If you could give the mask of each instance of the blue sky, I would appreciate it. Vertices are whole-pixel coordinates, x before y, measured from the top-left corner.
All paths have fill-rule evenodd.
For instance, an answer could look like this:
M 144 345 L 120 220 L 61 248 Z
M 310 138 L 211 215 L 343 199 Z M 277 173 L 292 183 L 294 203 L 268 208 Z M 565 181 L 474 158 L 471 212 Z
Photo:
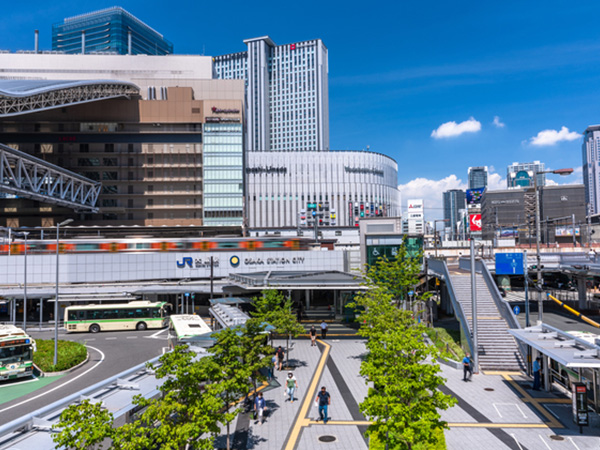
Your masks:
M 174 1 L 169 2 L 61 0 L 47 1 L 31 0 L 26 5 L 19 2 L 3 3 L 3 17 L 0 22 L 1 50 L 33 49 L 33 29 L 39 29 L 41 49 L 51 48 L 51 25 L 66 17 L 116 5 L 123 7 L 173 41 L 176 53 L 215 55 L 245 50 L 244 39 L 268 34 L 278 45 L 320 37 L 329 49 L 330 137 L 331 149 L 369 149 L 392 156 L 399 164 L 399 178 L 404 204 L 408 198 L 424 198 L 427 218 L 441 217 L 441 191 L 465 186 L 468 166 L 487 165 L 492 169 L 491 184 L 502 188 L 508 163 L 541 160 L 550 168 L 574 167 L 575 174 L 556 181 L 560 183 L 581 182 L 581 136 L 587 125 L 600 123 L 600 28 L 594 24 L 600 12 L 598 2 L 519 1 L 489 2 L 474 1 L 382 2 L 378 3 L 305 1 L 295 3 L 234 1 L 222 2 Z

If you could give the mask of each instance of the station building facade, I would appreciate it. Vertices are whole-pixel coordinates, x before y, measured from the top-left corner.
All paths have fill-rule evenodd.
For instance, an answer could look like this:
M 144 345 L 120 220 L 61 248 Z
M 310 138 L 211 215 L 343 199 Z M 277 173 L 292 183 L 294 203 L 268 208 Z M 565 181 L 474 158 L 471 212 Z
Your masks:
M 78 214 L 78 225 L 212 225 L 241 226 L 243 222 L 243 168 L 244 86 L 241 80 L 212 80 L 211 59 L 207 57 L 94 55 L 0 54 L 0 62 L 4 68 L 0 81 L 18 78 L 24 83 L 49 83 L 53 80 L 98 80 L 107 78 L 130 82 L 139 87 L 138 94 L 127 97 L 77 104 L 25 114 L 0 117 L 0 142 L 28 153 L 102 183 L 103 187 L 99 200 L 100 214 Z M 25 200 L 4 198 L 5 226 L 51 226 L 65 217 L 73 217 L 72 211 Z
M 379 153 L 360 151 L 304 151 L 300 152 L 248 152 L 246 166 L 248 227 L 264 229 L 273 228 L 312 228 L 316 219 L 318 227 L 356 227 L 362 217 L 393 217 L 400 214 L 400 194 L 397 187 L 397 163 L 391 158 Z

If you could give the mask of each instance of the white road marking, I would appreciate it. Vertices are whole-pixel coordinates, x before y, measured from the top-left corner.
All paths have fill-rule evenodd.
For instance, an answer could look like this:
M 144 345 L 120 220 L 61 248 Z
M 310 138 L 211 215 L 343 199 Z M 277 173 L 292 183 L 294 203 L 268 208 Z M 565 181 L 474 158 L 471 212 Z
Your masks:
M 94 341 L 97 339 L 95 338 L 91 338 L 89 339 L 85 339 L 85 342 L 89 342 Z
M 145 338 L 160 339 L 158 336 L 160 334 L 168 330 L 168 328 L 165 328 L 149 336 L 144 336 Z
M 33 375 L 32 374 L 32 379 L 19 381 L 20 382 L 9 384 L 11 385 L 0 385 L 0 388 L 4 388 L 16 386 L 23 384 L 34 382 L 38 381 L 39 379 Z
M 511 435 L 515 441 L 518 446 L 520 450 L 523 450 L 522 447 L 516 437 L 515 434 L 511 433 Z
M 546 408 L 556 419 L 560 421 L 559 417 L 554 413 L 550 407 L 550 406 L 546 406 Z M 556 406 L 557 405 L 553 405 L 551 406 Z
M 21 402 L 0 410 L 0 413 L 7 411 L 11 409 L 42 397 L 48 394 L 69 384 L 93 370 L 103 362 L 105 358 L 105 356 L 103 352 L 96 348 L 88 346 L 88 348 L 95 350 L 101 354 L 101 358 L 94 366 L 77 376 L 56 387 L 34 397 L 28 399 Z
M 130 336 L 126 337 L 126 339 L 136 339 L 139 337 L 135 336 Z
M 518 404 L 515 404 L 516 407 L 523 416 L 524 418 L 528 418 L 527 417 L 523 411 L 519 406 Z
M 502 418 L 502 416 L 500 412 L 495 403 L 493 403 L 493 405 L 497 412 L 500 418 Z
M 105 340 L 115 340 L 118 338 L 114 337 L 109 337 L 105 338 Z
M 574 447 L 578 450 L 580 450 L 580 448 L 574 443 L 576 442 L 574 442 L 572 437 L 567 438 L 570 440 Z
M 546 443 L 542 435 L 539 435 L 540 438 L 544 444 L 548 449 L 548 450 L 552 450 L 550 446 Z

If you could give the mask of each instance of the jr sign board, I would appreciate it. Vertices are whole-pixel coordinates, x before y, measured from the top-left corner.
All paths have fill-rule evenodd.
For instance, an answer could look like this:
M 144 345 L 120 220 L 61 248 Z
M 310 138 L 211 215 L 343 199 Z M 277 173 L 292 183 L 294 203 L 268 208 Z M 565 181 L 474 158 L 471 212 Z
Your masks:
M 495 269 L 496 275 L 523 275 L 524 273 L 523 253 L 496 253 L 495 258 Z

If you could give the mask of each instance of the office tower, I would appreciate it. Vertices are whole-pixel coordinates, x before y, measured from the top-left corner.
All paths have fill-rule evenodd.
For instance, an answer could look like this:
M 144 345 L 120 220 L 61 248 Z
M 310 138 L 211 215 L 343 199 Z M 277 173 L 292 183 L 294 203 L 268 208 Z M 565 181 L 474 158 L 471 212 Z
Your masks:
M 600 124 L 594 126 L 590 126 L 585 130 L 582 148 L 582 157 L 583 179 L 585 187 L 585 200 L 589 207 L 589 214 L 598 214 L 600 210 Z
M 278 46 L 267 36 L 244 40 L 248 51 L 214 57 L 214 76 L 219 79 L 244 79 L 246 86 L 246 147 L 248 151 L 313 151 L 329 149 L 328 59 L 327 49 L 320 39 Z
M 120 7 L 113 7 L 64 19 L 62 23 L 54 24 L 52 28 L 52 50 L 59 51 L 69 54 L 92 53 L 111 53 L 123 55 L 128 54 L 164 55 L 173 53 L 173 44 L 168 41 L 159 33 Z
M 461 219 L 460 210 L 466 209 L 466 196 L 464 191 L 457 189 L 453 189 L 443 193 L 444 218 L 446 221 L 444 227 L 450 231 L 449 240 L 455 240 L 458 238 L 458 224 Z
M 468 172 L 468 189 L 473 189 L 486 188 L 488 179 L 488 171 L 487 166 L 481 166 L 479 167 L 469 167 Z
M 407 202 L 407 214 L 402 223 L 403 227 L 402 231 L 406 234 L 424 234 L 424 229 L 425 225 L 424 218 L 424 203 L 423 199 L 409 199 Z
M 539 161 L 535 161 L 530 163 L 521 163 L 515 162 L 507 167 L 507 188 L 514 188 L 534 186 L 533 176 L 536 176 L 538 186 L 545 186 L 545 181 L 546 179 L 545 174 L 537 173 L 545 170 L 545 164 Z

